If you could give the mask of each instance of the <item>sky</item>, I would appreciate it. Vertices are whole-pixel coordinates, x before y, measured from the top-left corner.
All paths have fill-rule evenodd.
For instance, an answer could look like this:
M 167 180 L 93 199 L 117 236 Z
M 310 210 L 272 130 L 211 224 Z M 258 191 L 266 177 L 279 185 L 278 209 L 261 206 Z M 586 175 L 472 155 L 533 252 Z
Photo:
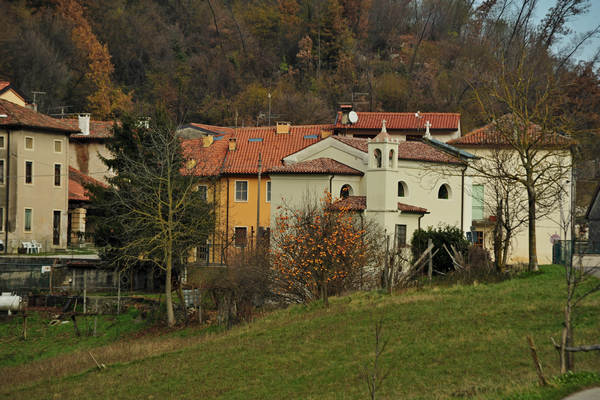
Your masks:
M 568 22 L 571 29 L 576 33 L 580 34 L 593 29 L 600 23 L 600 0 L 589 0 L 590 6 L 587 13 L 576 17 Z M 575 55 L 577 59 L 584 60 L 591 59 L 600 45 L 600 36 L 593 39 L 589 39 L 585 46 Z M 547 10 L 555 4 L 556 0 L 538 0 L 538 11 L 536 16 L 540 21 L 545 15 Z M 558 48 L 564 47 L 564 46 L 569 44 L 569 41 L 558 43 Z

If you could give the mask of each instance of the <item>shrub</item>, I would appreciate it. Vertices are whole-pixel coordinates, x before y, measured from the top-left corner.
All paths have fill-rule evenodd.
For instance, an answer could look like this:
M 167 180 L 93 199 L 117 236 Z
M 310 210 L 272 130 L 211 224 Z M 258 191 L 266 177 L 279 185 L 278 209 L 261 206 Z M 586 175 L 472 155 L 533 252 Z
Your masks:
M 469 247 L 469 243 L 464 237 L 459 228 L 448 225 L 436 228 L 428 227 L 427 230 L 420 229 L 414 232 L 411 242 L 412 253 L 413 259 L 417 259 L 427 248 L 428 239 L 431 239 L 435 248 L 439 250 L 433 258 L 433 265 L 434 271 L 445 273 L 454 269 L 452 260 L 443 247 L 444 244 L 450 250 L 452 246 L 465 257 Z

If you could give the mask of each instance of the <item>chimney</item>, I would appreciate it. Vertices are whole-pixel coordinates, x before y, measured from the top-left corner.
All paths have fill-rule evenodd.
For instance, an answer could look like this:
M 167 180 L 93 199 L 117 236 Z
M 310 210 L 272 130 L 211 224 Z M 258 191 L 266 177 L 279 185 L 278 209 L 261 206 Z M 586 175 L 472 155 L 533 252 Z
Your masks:
M 210 147 L 210 146 L 214 141 L 214 136 L 212 135 L 207 135 L 202 138 L 203 142 L 203 147 Z
M 234 137 L 230 138 L 229 139 L 229 144 L 228 142 L 229 147 L 229 151 L 235 151 L 237 147 L 236 142 L 236 138 Z
M 353 109 L 353 105 L 349 105 L 345 104 L 347 105 L 340 105 L 341 117 L 341 124 L 345 125 L 350 124 L 349 118 L 349 114 Z
M 89 135 L 90 133 L 90 114 L 88 113 L 81 113 L 83 114 L 78 114 L 78 127 L 82 134 L 85 135 Z
M 431 123 L 427 120 L 425 124 L 426 131 L 425 132 L 425 138 L 430 139 L 431 139 L 431 136 L 430 131 Z
M 321 136 L 323 139 L 328 137 L 332 135 L 332 131 L 330 130 L 321 130 Z
M 291 127 L 291 123 L 289 122 L 282 122 L 278 121 L 276 124 L 276 134 L 285 134 L 290 133 Z

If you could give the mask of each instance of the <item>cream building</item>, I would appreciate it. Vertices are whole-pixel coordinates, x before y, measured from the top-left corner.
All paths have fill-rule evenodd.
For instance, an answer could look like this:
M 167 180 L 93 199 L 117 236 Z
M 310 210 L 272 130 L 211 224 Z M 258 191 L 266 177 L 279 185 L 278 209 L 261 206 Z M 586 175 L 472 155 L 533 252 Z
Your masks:
M 275 225 L 278 206 L 300 207 L 307 198 L 322 198 L 325 191 L 331 192 L 334 197 L 343 197 L 352 210 L 363 212 L 382 227 L 402 245 L 410 243 L 414 231 L 420 227 L 437 226 L 445 224 L 460 227 L 468 227 L 471 220 L 471 201 L 466 192 L 471 180 L 463 176 L 467 161 L 460 158 L 449 145 L 443 150 L 430 141 L 406 141 L 391 137 L 386 130 L 384 120 L 381 132 L 372 140 L 366 139 L 331 136 L 284 158 L 284 166 L 271 169 L 272 201 L 271 226 Z
M 539 264 L 547 264 L 552 262 L 553 241 L 558 240 L 570 240 L 571 174 L 571 154 L 569 150 L 570 143 L 568 139 L 556 135 L 548 139 L 551 143 L 540 142 L 535 161 L 541 164 L 538 167 L 539 193 L 545 193 L 545 198 L 539 197 L 537 207 L 536 234 L 537 255 Z M 466 174 L 472 177 L 469 194 L 472 199 L 471 219 L 466 230 L 471 232 L 474 240 L 493 252 L 493 228 L 496 218 L 495 181 L 481 173 L 482 167 L 492 171 L 495 165 L 500 161 L 503 169 L 511 173 L 522 175 L 521 161 L 516 151 L 510 148 L 497 133 L 493 125 L 489 124 L 458 139 L 450 140 L 449 144 L 465 150 L 480 158 Z M 511 242 L 508 261 L 512 263 L 520 262 L 527 263 L 529 256 L 527 212 L 527 191 L 521 183 L 511 183 L 510 210 L 515 218 L 524 221 L 518 228 Z
M 55 119 L 5 100 L 0 100 L 0 222 L 2 246 L 5 252 L 12 253 L 34 241 L 41 245 L 42 251 L 58 248 L 66 248 L 67 244 L 69 167 L 69 135 L 76 131 Z

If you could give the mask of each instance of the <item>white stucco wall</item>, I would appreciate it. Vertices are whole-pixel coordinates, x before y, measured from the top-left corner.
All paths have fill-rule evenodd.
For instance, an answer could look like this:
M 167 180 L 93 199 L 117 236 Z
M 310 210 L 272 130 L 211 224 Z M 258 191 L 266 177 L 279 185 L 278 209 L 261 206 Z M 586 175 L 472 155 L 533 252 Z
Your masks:
M 562 184 L 565 190 L 556 201 L 548 215 L 538 217 L 536 224 L 536 231 L 538 263 L 543 264 L 552 263 L 552 245 L 550 241 L 551 236 L 556 235 L 565 240 L 570 240 L 570 228 L 565 225 L 569 221 L 571 196 L 570 185 L 570 171 L 563 178 Z M 529 250 L 528 239 L 528 226 L 526 222 L 521 226 L 511 242 L 510 257 L 509 262 L 513 263 L 520 262 L 527 262 Z M 492 181 L 478 175 L 476 171 L 469 169 L 468 174 L 474 175 L 471 183 L 468 187 L 474 184 L 484 184 L 484 219 L 489 219 L 489 215 L 495 215 L 495 211 L 492 206 L 494 202 L 493 198 Z M 465 149 L 483 159 L 479 162 L 485 162 L 493 157 L 494 151 L 490 149 L 485 149 L 475 147 Z M 519 183 L 514 186 L 518 189 L 517 197 L 522 206 L 522 212 L 526 214 L 527 206 L 527 196 L 525 187 Z M 485 246 L 491 251 L 493 247 L 492 235 L 488 234 L 485 240 Z M 562 161 L 565 165 L 570 165 L 570 156 L 565 154 Z M 517 168 L 518 162 L 514 160 L 507 162 Z

